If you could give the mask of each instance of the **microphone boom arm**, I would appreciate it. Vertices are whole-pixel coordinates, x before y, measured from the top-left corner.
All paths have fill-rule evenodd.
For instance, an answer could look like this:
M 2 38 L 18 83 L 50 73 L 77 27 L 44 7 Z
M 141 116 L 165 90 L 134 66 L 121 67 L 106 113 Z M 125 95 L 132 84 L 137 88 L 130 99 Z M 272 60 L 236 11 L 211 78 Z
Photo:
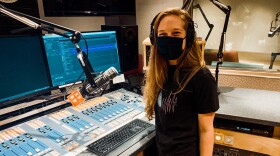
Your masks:
M 223 4 L 217 0 L 209 0 L 222 11 L 226 14 L 230 13 L 231 9 L 230 6 L 227 6 Z
M 218 86 L 218 80 L 219 66 L 223 63 L 222 61 L 223 55 L 224 41 L 228 25 L 231 9 L 231 7 L 230 6 L 226 6 L 222 4 L 217 0 L 211 0 L 212 3 L 216 6 L 222 11 L 226 14 L 225 22 L 224 24 L 223 31 L 222 31 L 220 43 L 218 53 L 217 55 L 218 61 L 216 65 L 216 69 L 215 73 L 216 83 Z
M 209 28 L 210 28 L 205 39 L 205 41 L 207 41 L 211 33 L 214 26 L 212 23 L 211 25 L 207 18 L 200 5 L 198 4 L 197 4 L 193 6 L 194 9 L 198 8 L 199 9 L 201 13 Z
M 276 33 L 280 32 L 280 26 L 279 24 L 276 28 L 268 33 L 268 37 L 273 37 Z
M 271 60 L 270 64 L 269 69 L 272 69 L 273 65 L 274 62 L 277 56 L 280 55 L 280 52 L 276 53 L 272 52 L 271 55 Z
M 85 73 L 86 77 L 91 85 L 96 88 L 96 85 L 94 81 L 92 73 L 94 73 L 94 71 L 89 61 L 87 56 L 82 50 L 79 46 L 78 44 L 80 40 L 81 34 L 80 32 L 69 28 L 40 19 L 32 16 L 15 11 L 4 7 L 5 6 L 0 5 L 0 12 L 1 12 L 6 15 L 31 27 L 35 29 L 45 30 L 45 31 L 53 33 L 64 37 L 70 39 L 72 43 L 74 43 L 78 54 L 77 57 L 78 58 L 83 70 Z M 72 33 L 71 37 L 67 35 L 51 29 L 39 24 L 44 24 L 48 26 Z
M 180 8 L 186 10 L 188 13 L 190 9 L 194 1 L 195 0 L 186 0 L 182 7 Z

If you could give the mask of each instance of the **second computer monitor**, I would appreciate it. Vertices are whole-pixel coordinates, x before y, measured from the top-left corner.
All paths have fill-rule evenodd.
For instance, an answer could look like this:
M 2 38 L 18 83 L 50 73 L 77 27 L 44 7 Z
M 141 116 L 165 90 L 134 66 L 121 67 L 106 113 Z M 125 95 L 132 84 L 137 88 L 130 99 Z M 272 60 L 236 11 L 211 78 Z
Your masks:
M 49 91 L 51 86 L 49 78 L 49 74 L 47 68 L 46 62 L 44 58 L 44 54 L 42 50 L 41 36 L 37 35 L 25 35 L 21 36 L 0 36 L 0 45 L 1 49 L 0 54 L 1 61 L 0 62 L 0 109 L 5 105 L 15 104 L 17 102 Z
M 74 44 L 67 38 L 61 36 L 55 35 L 44 35 L 43 38 L 46 53 L 53 86 L 61 86 L 85 79 L 85 75 L 84 73 L 80 79 L 78 79 L 83 71 L 81 66 L 77 57 L 77 52 Z M 104 71 L 111 67 L 115 67 L 119 73 L 121 72 L 120 65 L 118 50 L 117 46 L 116 33 L 113 31 L 107 31 L 105 32 L 90 32 L 82 33 L 87 42 L 88 46 L 88 58 L 92 66 L 95 73 L 103 72 Z M 78 44 L 82 49 L 86 53 L 87 53 L 85 41 L 82 39 Z

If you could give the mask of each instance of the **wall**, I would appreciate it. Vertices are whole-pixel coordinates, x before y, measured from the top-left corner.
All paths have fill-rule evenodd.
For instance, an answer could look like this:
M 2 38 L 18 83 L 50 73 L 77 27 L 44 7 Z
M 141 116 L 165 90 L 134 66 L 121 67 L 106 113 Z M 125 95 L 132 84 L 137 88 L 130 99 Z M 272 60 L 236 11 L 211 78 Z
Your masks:
M 163 10 L 170 7 L 181 7 L 183 4 L 183 0 L 136 0 L 136 24 L 138 25 L 138 29 L 139 35 L 138 34 L 139 46 L 139 51 L 140 55 L 143 51 L 142 46 L 142 41 L 149 36 L 150 30 L 150 24 L 155 15 L 162 10 Z M 91 31 L 100 30 L 101 25 L 105 24 L 106 20 L 104 16 L 90 17 L 45 17 L 44 14 L 42 0 L 38 0 L 38 4 L 39 8 L 40 18 L 57 24 L 77 30 L 82 31 Z
M 275 14 L 280 11 L 278 6 L 280 6 L 280 0 L 270 0 L 270 4 L 263 0 L 221 0 L 221 3 L 232 7 L 232 9 L 228 26 L 225 45 L 226 50 L 235 50 L 239 52 L 246 52 L 244 55 L 240 54 L 240 60 L 246 62 L 259 63 L 264 64 L 265 69 L 269 67 L 270 57 L 271 52 L 280 52 L 279 36 L 275 35 L 272 39 L 267 36 L 270 29 L 270 22 L 275 19 Z M 136 23 L 138 26 L 139 54 L 143 53 L 142 41 L 149 36 L 150 30 L 150 24 L 155 15 L 159 12 L 167 8 L 174 7 L 181 7 L 183 4 L 183 0 L 136 0 Z M 74 29 L 81 31 L 91 31 L 100 30 L 100 25 L 104 25 L 106 23 L 106 19 L 102 16 L 88 17 L 45 17 L 43 11 L 42 0 L 38 0 L 40 17 L 45 20 Z M 209 1 L 205 0 L 195 0 L 195 3 L 200 4 L 210 23 L 214 24 L 214 28 L 206 44 L 205 49 L 218 49 L 220 43 L 220 39 L 225 19 L 225 14 Z M 198 26 L 196 30 L 198 36 L 205 38 L 209 30 L 209 29 L 206 23 L 198 9 L 194 9 L 193 16 L 195 22 Z M 280 69 L 280 55 L 276 59 L 274 68 Z M 256 56 L 265 56 L 264 62 L 259 62 L 254 60 L 263 60 L 263 58 L 256 58 Z M 251 52 L 253 56 L 246 55 Z
M 181 8 L 183 4 L 183 0 L 136 0 L 136 17 L 138 28 L 139 33 L 138 37 L 139 41 L 139 53 L 143 53 L 142 42 L 143 40 L 149 36 L 150 32 L 150 24 L 153 18 L 161 11 L 167 8 L 174 7 L 179 7 Z

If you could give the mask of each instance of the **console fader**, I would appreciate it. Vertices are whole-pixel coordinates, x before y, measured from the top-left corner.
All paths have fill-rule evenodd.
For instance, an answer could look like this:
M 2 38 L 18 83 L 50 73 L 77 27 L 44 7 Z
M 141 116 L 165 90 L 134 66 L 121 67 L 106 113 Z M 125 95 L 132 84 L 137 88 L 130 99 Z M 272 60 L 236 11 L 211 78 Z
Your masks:
M 82 152 L 86 146 L 101 138 L 130 121 L 136 118 L 140 118 L 144 117 L 144 105 L 142 96 L 122 89 L 114 91 L 103 95 L 103 96 L 94 98 L 86 101 L 76 107 L 68 107 L 53 113 L 49 114 L 43 116 L 1 131 L 0 136 L 0 156 L 19 156 L 24 155 L 28 156 L 35 155 L 39 156 L 44 155 L 76 155 Z

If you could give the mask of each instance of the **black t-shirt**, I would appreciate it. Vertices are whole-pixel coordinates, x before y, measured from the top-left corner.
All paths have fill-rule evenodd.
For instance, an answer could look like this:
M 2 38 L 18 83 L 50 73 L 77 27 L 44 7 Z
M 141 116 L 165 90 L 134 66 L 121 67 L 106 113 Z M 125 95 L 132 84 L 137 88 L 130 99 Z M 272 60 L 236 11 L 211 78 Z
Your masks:
M 158 155 L 174 156 L 172 155 L 178 156 L 182 155 L 187 156 L 195 156 L 199 155 L 199 143 L 198 120 L 198 114 L 202 114 L 217 111 L 219 108 L 219 104 L 217 91 L 217 87 L 214 78 L 208 68 L 203 68 L 197 72 L 187 85 L 181 92 L 175 95 L 171 94 L 178 88 L 178 84 L 173 80 L 173 75 L 176 68 L 170 65 L 169 70 L 168 79 L 163 89 L 160 93 L 158 97 L 157 103 L 155 106 L 156 139 L 158 151 Z M 180 79 L 183 79 L 188 70 L 182 70 L 180 75 Z

